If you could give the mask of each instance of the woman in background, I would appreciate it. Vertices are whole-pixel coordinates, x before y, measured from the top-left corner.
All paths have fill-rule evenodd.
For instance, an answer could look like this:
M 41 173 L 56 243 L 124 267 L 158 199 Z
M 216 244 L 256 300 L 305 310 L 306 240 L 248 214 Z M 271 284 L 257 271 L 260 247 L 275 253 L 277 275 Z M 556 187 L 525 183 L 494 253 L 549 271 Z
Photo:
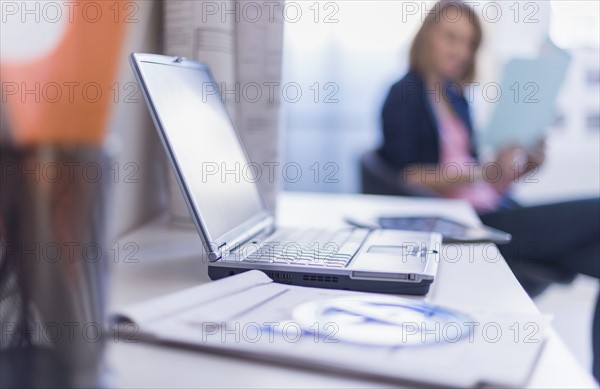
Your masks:
M 513 241 L 499 248 L 511 267 L 526 262 L 546 262 L 567 273 L 585 274 L 596 278 L 600 278 L 600 198 L 529 207 L 522 207 L 508 197 L 511 184 L 541 165 L 544 160 L 544 144 L 542 140 L 532 151 L 512 146 L 499 152 L 492 168 L 482 169 L 477 156 L 468 104 L 464 96 L 465 87 L 474 80 L 476 54 L 482 39 L 482 30 L 478 17 L 468 5 L 460 1 L 442 0 L 433 7 L 414 39 L 410 53 L 410 70 L 402 79 L 391 87 L 383 108 L 382 115 L 384 142 L 379 151 L 381 158 L 398 170 L 403 183 L 416 187 L 424 187 L 444 197 L 465 199 L 472 204 L 485 224 L 512 233 Z M 600 305 L 596 302 L 593 335 L 593 372 L 596 379 L 600 379 Z

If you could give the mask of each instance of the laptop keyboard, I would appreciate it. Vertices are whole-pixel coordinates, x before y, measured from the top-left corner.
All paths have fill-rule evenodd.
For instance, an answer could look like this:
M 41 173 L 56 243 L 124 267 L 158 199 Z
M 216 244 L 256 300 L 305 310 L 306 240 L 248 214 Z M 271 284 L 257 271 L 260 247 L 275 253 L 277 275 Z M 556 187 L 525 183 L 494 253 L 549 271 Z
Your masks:
M 255 251 L 242 260 L 255 263 L 286 264 L 304 266 L 318 266 L 339 268 L 347 266 L 351 259 L 361 246 L 369 231 L 357 229 L 332 230 L 310 229 L 281 229 Z M 246 250 L 253 249 L 247 245 Z

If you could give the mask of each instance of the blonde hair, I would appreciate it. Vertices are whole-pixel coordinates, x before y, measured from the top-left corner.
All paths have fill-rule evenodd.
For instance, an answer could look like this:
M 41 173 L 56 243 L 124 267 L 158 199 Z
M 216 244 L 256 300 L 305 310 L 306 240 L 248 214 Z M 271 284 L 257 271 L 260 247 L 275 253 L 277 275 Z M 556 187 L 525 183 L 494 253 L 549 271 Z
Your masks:
M 430 59 L 426 44 L 428 38 L 435 24 L 438 23 L 446 18 L 446 13 L 453 8 L 456 10 L 459 16 L 448 21 L 454 22 L 466 16 L 471 23 L 475 30 L 475 41 L 472 49 L 474 55 L 478 49 L 481 42 L 483 33 L 479 19 L 474 10 L 464 2 L 459 0 L 440 0 L 434 6 L 427 15 L 422 25 L 413 40 L 409 56 L 409 65 L 411 70 L 416 72 L 423 76 L 429 71 L 430 65 Z M 464 84 L 473 82 L 476 74 L 476 67 L 475 54 L 461 78 L 455 81 Z

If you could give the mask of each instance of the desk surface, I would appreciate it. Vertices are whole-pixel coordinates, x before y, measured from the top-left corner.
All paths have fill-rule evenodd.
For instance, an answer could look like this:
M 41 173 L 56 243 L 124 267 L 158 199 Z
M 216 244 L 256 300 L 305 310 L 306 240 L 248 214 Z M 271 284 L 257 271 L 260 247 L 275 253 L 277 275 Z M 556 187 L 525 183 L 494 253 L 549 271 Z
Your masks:
M 360 387 L 387 386 L 383 383 L 261 363 L 207 353 L 147 344 L 119 341 L 110 343 L 107 359 L 111 373 L 109 380 L 119 387 L 326 387 Z M 118 242 L 122 250 L 113 271 L 111 304 L 113 308 L 145 300 L 207 282 L 207 261 L 201 257 L 202 246 L 194 228 L 168 226 L 161 220 L 134 231 Z M 444 245 L 437 278 L 426 298 L 436 303 L 477 308 L 529 313 L 537 312 L 537 308 L 521 287 L 493 244 L 476 244 L 472 245 Z M 280 197 L 278 205 L 278 224 L 312 227 L 342 227 L 344 217 L 350 215 L 357 217 L 381 213 L 414 214 L 439 214 L 471 224 L 479 223 L 478 217 L 468 204 L 458 201 L 347 195 L 283 193 Z M 529 382 L 529 387 L 598 387 L 586 369 L 579 365 L 552 329 L 549 338 Z M 134 255 L 132 247 L 140 249 Z

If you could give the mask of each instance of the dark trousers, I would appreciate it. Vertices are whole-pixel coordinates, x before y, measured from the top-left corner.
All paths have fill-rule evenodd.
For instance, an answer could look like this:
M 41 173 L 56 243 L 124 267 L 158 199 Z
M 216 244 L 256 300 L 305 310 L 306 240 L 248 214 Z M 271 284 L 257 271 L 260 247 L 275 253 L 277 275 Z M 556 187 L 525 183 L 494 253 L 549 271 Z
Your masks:
M 509 232 L 513 237 L 511 243 L 498 247 L 510 266 L 517 266 L 521 263 L 546 263 L 561 271 L 600 278 L 600 199 L 581 200 L 529 207 L 515 206 L 480 215 L 484 224 Z M 600 381 L 600 304 L 597 298 L 595 310 L 592 336 L 593 348 L 593 373 L 596 379 Z

